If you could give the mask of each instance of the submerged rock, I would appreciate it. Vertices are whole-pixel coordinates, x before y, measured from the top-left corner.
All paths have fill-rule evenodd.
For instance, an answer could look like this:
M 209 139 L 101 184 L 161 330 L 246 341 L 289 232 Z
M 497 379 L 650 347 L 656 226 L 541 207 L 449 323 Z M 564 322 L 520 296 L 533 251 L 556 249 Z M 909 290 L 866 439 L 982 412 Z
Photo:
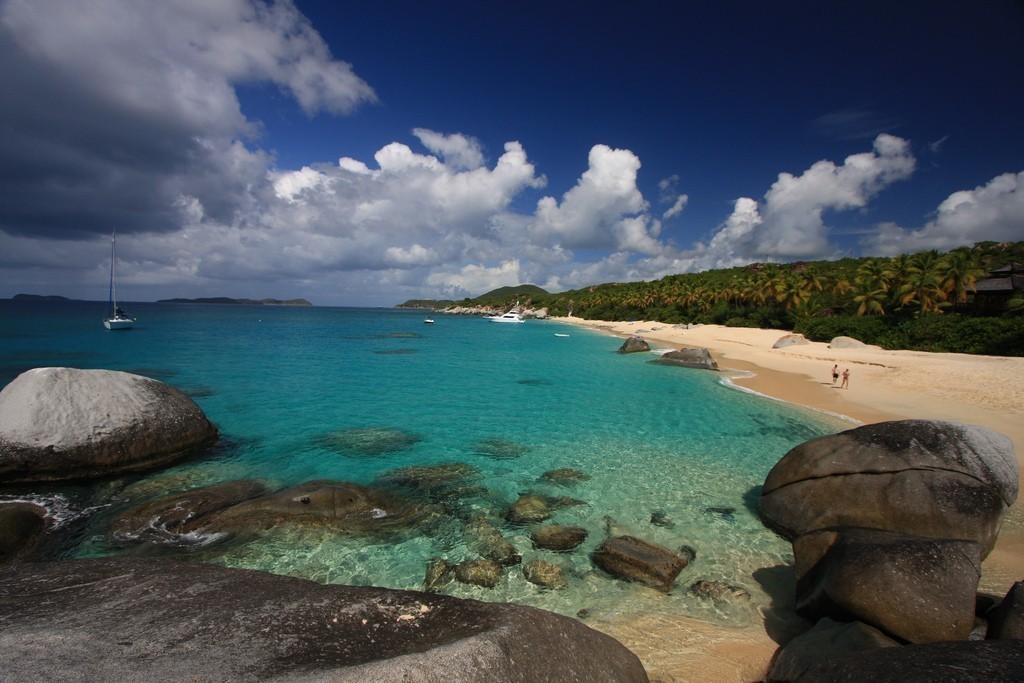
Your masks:
M 688 565 L 688 560 L 666 548 L 631 536 L 619 536 L 608 539 L 597 548 L 592 555 L 592 559 L 596 565 L 613 576 L 629 581 L 639 582 L 665 592 L 669 591 L 678 575 Z
M 98 477 L 146 470 L 165 465 L 188 455 L 216 439 L 218 432 L 194 401 L 173 387 L 149 378 L 118 371 L 49 367 L 33 369 L 21 374 L 0 391 L 0 476 L 6 483 L 51 481 Z
M 498 438 L 487 438 L 477 441 L 474 447 L 475 452 L 479 454 L 490 458 L 502 460 L 509 459 L 515 459 L 530 451 L 530 448 L 522 444 L 507 440 Z
M 568 582 L 565 576 L 565 570 L 561 567 L 542 560 L 533 560 L 523 565 L 523 574 L 527 581 L 545 588 L 556 589 L 567 588 Z
M 742 587 L 721 581 L 701 579 L 690 585 L 689 592 L 699 597 L 710 599 L 717 601 L 730 601 L 738 599 L 749 599 L 750 595 L 748 591 Z
M 572 486 L 591 479 L 590 475 L 580 470 L 572 468 L 560 468 L 544 472 L 537 480 L 542 483 L 549 483 L 561 486 Z
M 156 559 L 107 558 L 0 567 L 0 611 L 4 616 L 0 679 L 15 681 L 52 680 L 143 681 L 373 681 L 381 683 L 421 680 L 490 683 L 494 681 L 559 681 L 641 683 L 649 680 L 639 659 L 619 642 L 573 619 L 531 607 L 476 601 L 420 592 L 332 585 L 260 572 Z
M 454 571 L 456 579 L 462 583 L 482 586 L 488 588 L 495 588 L 503 576 L 503 568 L 498 562 L 488 559 L 476 559 L 462 562 L 456 566 Z
M 536 494 L 523 494 L 517 500 L 506 512 L 505 519 L 512 524 L 528 524 L 546 520 L 557 510 L 562 508 L 585 504 L 585 502 L 580 500 L 562 496 L 555 497 Z
M 203 531 L 236 533 L 271 528 L 280 524 L 287 524 L 329 528 L 335 531 L 356 534 L 385 535 L 410 529 L 438 517 L 441 513 L 436 507 L 414 502 L 382 490 L 346 482 L 312 481 L 265 496 L 245 501 L 209 515 L 199 526 Z
M 650 521 L 652 525 L 667 528 L 674 528 L 675 524 L 667 514 L 662 510 L 656 510 L 651 512 Z
M 118 515 L 111 527 L 111 535 L 116 541 L 125 542 L 146 541 L 160 543 L 178 543 L 183 541 L 187 535 L 202 527 L 213 513 L 267 493 L 267 485 L 257 480 L 238 480 L 195 489 L 150 501 L 132 508 Z
M 454 574 L 455 566 L 440 558 L 434 558 L 428 563 L 424 583 L 424 590 L 428 592 L 437 592 L 451 582 Z
M 480 474 L 480 469 L 467 463 L 455 462 L 446 462 L 426 465 L 418 465 L 399 468 L 386 472 L 377 478 L 376 482 L 383 486 L 393 486 L 434 495 L 443 493 L 454 488 L 460 488 L 477 480 Z
M 577 526 L 554 524 L 549 524 L 534 529 L 531 535 L 533 543 L 536 548 L 557 551 L 569 551 L 579 546 L 588 536 L 587 529 Z
M 497 562 L 506 566 L 519 564 L 522 558 L 515 546 L 505 539 L 500 530 L 482 515 L 475 515 L 467 525 L 466 530 L 472 540 L 471 547 L 483 557 Z
M 421 441 L 421 437 L 396 429 L 380 427 L 366 427 L 339 430 L 322 436 L 318 439 L 318 443 L 323 447 L 343 455 L 370 456 L 375 456 L 402 451 L 411 448 Z

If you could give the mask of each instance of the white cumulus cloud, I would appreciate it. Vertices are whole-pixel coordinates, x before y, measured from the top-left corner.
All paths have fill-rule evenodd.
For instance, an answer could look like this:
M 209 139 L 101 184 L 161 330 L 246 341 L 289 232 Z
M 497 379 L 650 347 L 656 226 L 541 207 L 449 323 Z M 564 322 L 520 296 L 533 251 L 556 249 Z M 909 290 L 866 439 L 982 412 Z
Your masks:
M 930 249 L 947 250 L 983 240 L 1002 241 L 1015 241 L 1024 238 L 1024 172 L 1001 174 L 982 186 L 952 193 L 938 207 L 936 217 L 919 229 L 909 230 L 890 223 L 880 226 L 878 232 L 863 241 L 865 252 L 882 255 L 890 255 Z
M 836 251 L 829 239 L 830 230 L 825 221 L 825 212 L 864 208 L 869 200 L 894 182 L 907 178 L 913 173 L 916 163 L 906 140 L 883 133 L 874 140 L 873 151 L 850 155 L 840 166 L 829 160 L 818 161 L 800 175 L 781 173 L 765 195 L 763 205 L 749 198 L 737 200 L 733 213 L 711 238 L 704 262 L 707 267 L 729 266 L 759 260 L 779 261 L 828 257 Z

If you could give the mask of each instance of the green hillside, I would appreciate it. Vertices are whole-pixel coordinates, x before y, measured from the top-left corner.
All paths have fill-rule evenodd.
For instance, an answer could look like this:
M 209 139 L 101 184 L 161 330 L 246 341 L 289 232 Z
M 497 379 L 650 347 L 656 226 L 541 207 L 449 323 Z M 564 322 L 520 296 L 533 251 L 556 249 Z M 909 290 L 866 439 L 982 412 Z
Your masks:
M 741 267 L 671 275 L 654 281 L 600 284 L 559 293 L 549 293 L 535 286 L 504 287 L 459 304 L 503 306 L 519 302 L 534 308 L 546 308 L 552 316 L 574 315 L 587 319 L 620 320 L 656 320 L 666 323 L 688 323 L 787 329 L 801 333 L 815 341 L 828 341 L 837 336 L 848 336 L 887 348 L 1013 356 L 1024 356 L 1024 266 L 1024 242 L 1003 243 L 984 242 L 943 253 L 933 250 L 890 257 L 868 257 L 782 264 L 756 263 Z M 1016 267 L 1016 271 L 999 274 L 1003 285 L 1013 279 L 1018 289 L 1011 291 L 991 280 L 975 288 L 999 267 Z

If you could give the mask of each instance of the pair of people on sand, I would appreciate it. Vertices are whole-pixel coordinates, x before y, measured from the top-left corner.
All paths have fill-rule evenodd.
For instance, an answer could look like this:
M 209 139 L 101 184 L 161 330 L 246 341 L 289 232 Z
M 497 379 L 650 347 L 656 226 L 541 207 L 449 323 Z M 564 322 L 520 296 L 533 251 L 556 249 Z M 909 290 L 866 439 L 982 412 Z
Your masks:
M 848 388 L 849 378 L 850 372 L 848 368 L 842 372 L 842 380 L 840 388 Z M 832 383 L 834 386 L 840 376 L 838 364 L 834 364 L 832 371 Z

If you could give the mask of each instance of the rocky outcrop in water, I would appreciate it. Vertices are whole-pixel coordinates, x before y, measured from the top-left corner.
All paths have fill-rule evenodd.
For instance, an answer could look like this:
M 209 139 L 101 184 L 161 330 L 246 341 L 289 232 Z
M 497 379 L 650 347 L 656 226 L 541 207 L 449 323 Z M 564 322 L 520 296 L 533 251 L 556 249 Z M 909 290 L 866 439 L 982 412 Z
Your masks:
M 1012 443 L 1005 437 L 982 427 L 927 420 L 907 420 L 866 426 L 806 442 L 790 451 L 770 472 L 763 487 L 760 509 L 763 521 L 793 542 L 797 613 L 818 623 L 815 628 L 787 643 L 775 656 L 768 681 L 899 680 L 959 680 L 964 681 L 1019 680 L 1020 663 L 1011 665 L 1016 646 L 969 642 L 978 615 L 989 620 L 989 638 L 996 637 L 1001 614 L 1013 612 L 1013 590 L 994 608 L 976 614 L 981 562 L 994 545 L 1003 517 L 1018 495 L 1019 471 Z
M 657 359 L 651 362 L 658 364 L 667 365 L 673 365 L 697 369 L 715 370 L 719 369 L 717 362 L 711 355 L 707 348 L 685 348 L 674 351 L 670 351 L 662 355 Z
M 398 682 L 416 680 L 475 682 L 518 681 L 643 682 L 649 680 L 639 659 L 617 641 L 575 620 L 531 607 L 473 601 L 419 592 L 331 585 L 259 572 L 155 559 L 108 558 L 0 567 L 0 612 L 6 619 L 0 635 L 0 679 L 26 681 L 52 680 L 353 681 Z
M 633 335 L 625 340 L 618 350 L 618 352 L 623 354 L 641 352 L 650 352 L 650 347 L 643 337 L 639 335 Z
M 112 536 L 119 541 L 139 540 L 176 545 L 188 534 L 197 534 L 207 539 L 216 538 L 247 537 L 255 533 L 284 525 L 296 528 L 329 529 L 335 532 L 358 535 L 385 536 L 415 528 L 437 518 L 441 512 L 434 506 L 416 502 L 386 491 L 345 482 L 314 481 L 267 494 L 263 483 L 250 480 L 239 480 L 170 496 L 138 506 L 119 515 L 112 526 Z
M 0 479 L 6 483 L 53 481 L 98 477 L 145 470 L 165 465 L 192 453 L 217 438 L 217 430 L 193 401 L 180 391 L 159 381 L 124 372 L 50 367 L 30 370 L 18 376 L 0 392 Z

